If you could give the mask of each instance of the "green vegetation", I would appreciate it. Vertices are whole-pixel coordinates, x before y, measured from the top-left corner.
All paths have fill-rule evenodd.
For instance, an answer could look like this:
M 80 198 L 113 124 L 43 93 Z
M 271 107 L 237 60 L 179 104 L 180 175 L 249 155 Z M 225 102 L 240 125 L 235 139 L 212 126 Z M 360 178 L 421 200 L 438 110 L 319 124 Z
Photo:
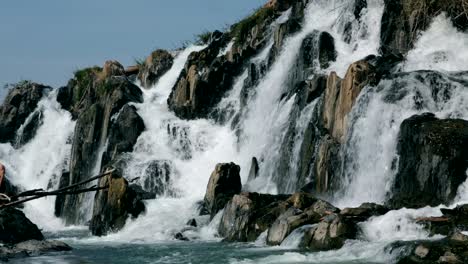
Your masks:
M 275 10 L 270 7 L 264 7 L 255 11 L 255 13 L 249 17 L 245 19 L 238 22 L 231 27 L 231 35 L 235 40 L 236 44 L 239 44 L 245 42 L 252 28 L 258 25 L 263 23 L 267 20 L 275 15 Z
M 102 72 L 102 68 L 95 66 L 93 67 L 87 68 L 75 71 L 74 76 L 75 82 L 76 80 L 75 88 L 73 94 L 73 102 L 79 102 L 85 93 L 88 88 L 93 85 L 94 81 L 96 80 L 99 73 Z
M 197 35 L 196 36 L 196 43 L 200 45 L 204 45 L 209 43 L 211 39 L 212 33 L 212 32 L 206 30 L 201 33 Z

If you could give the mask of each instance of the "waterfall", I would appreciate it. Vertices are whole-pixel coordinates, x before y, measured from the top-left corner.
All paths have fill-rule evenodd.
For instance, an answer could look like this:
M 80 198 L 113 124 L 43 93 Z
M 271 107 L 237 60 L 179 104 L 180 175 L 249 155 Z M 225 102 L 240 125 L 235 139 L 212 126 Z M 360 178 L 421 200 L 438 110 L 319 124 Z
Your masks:
M 169 110 L 167 100 L 192 52 L 202 51 L 207 46 L 191 46 L 178 52 L 171 67 L 150 90 L 142 88 L 144 103 L 132 103 L 147 127 L 137 140 L 133 152 L 123 154 L 122 159 L 125 163 L 124 176 L 157 195 L 156 199 L 145 201 L 146 213 L 135 219 L 129 219 L 121 231 L 99 238 L 86 238 L 85 241 L 151 242 L 173 240 L 174 234 L 184 229 L 189 218 L 205 225 L 201 229 L 188 231 L 189 238 L 218 241 L 217 226 L 221 220 L 220 212 L 210 224 L 208 217 L 200 217 L 198 202 L 203 199 L 210 175 L 218 162 L 235 162 L 241 166 L 241 178 L 245 190 L 274 194 L 295 192 L 303 185 L 305 180 L 312 181 L 311 174 L 300 176 L 303 164 L 303 143 L 318 143 L 306 136 L 310 129 L 319 131 L 314 122 L 321 110 L 324 95 L 302 105 L 298 103 L 301 99 L 294 82 L 304 41 L 309 38 L 318 43 L 319 33 L 326 32 L 333 36 L 337 59 L 324 66 L 316 63 L 304 73 L 306 81 L 335 72 L 343 78 L 350 64 L 372 54 L 379 55 L 381 18 L 384 10 L 384 0 L 369 0 L 357 19 L 352 9 L 354 1 L 342 0 L 314 0 L 308 4 L 300 30 L 287 36 L 280 50 L 274 51 L 275 41 L 273 33 L 266 37 L 263 48 L 247 62 L 228 91 L 215 107 L 218 117 L 192 120 L 181 119 Z M 389 197 L 398 167 L 397 140 L 401 123 L 412 115 L 431 112 L 442 118 L 468 118 L 468 77 L 461 71 L 468 71 L 468 34 L 457 31 L 443 13 L 421 35 L 414 48 L 390 77 L 384 77 L 376 86 L 369 85 L 361 92 L 348 116 L 348 132 L 340 150 L 343 158 L 340 177 L 342 189 L 333 196 L 333 204 L 339 207 L 358 206 L 364 202 L 384 203 Z M 55 99 L 54 91 L 41 100 L 35 112 L 41 113 L 42 124 L 31 141 L 17 148 L 10 144 L 0 144 L 0 161 L 7 166 L 7 176 L 24 189 L 56 189 L 61 172 L 67 168 L 75 123 L 70 114 L 62 109 Z M 352 259 L 371 261 L 375 258 L 384 263 L 393 259 L 384 249 L 391 241 L 402 240 L 427 239 L 430 234 L 413 221 L 416 217 L 441 214 L 438 207 L 415 210 L 401 209 L 369 220 L 361 224 L 361 241 L 351 240 L 340 250 L 309 255 L 290 253 L 274 257 L 275 262 L 283 260 L 315 263 Z M 44 230 L 56 230 L 64 227 L 61 221 L 54 217 L 54 197 L 34 201 L 26 204 L 25 213 Z M 283 242 L 282 247 L 297 247 L 304 234 L 304 229 L 297 229 Z M 248 182 L 248 171 L 252 157 L 256 157 L 259 162 L 259 177 Z M 468 201 L 468 180 L 460 188 L 455 204 Z M 93 204 L 94 194 L 88 194 L 81 213 L 89 218 Z M 293 12 L 289 9 L 271 25 L 271 31 L 289 20 Z M 102 152 L 107 148 L 103 138 L 93 173 L 100 172 Z M 219 52 L 219 56 L 227 55 L 236 43 L 231 39 Z M 257 239 L 257 246 L 264 246 L 267 232 Z M 250 80 L 253 71 L 252 66 L 259 76 L 256 80 Z M 265 257 L 264 262 L 273 262 L 272 257 Z M 256 263 L 247 259 L 238 263 Z
M 71 120 L 71 115 L 67 111 L 63 110 L 57 101 L 55 91 L 43 97 L 39 103 L 36 110 L 42 112 L 42 124 L 38 129 L 34 138 L 29 142 L 17 149 L 10 144 L 0 144 L 0 162 L 6 165 L 7 171 L 7 177 L 15 184 L 26 190 L 37 189 L 57 189 L 59 179 L 63 171 L 68 167 L 68 163 L 71 151 L 71 137 L 74 130 L 75 122 Z M 29 218 L 43 229 L 50 230 L 56 230 L 64 226 L 60 219 L 54 217 L 54 211 L 55 197 L 48 197 L 29 202 L 25 204 L 25 211 Z

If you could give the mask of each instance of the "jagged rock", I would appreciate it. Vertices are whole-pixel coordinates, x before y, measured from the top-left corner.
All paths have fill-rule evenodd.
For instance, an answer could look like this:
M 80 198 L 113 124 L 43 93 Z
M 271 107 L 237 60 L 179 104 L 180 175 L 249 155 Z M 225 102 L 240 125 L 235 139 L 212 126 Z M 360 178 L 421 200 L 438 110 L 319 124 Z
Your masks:
M 325 70 L 329 65 L 329 63 L 335 61 L 337 56 L 335 48 L 335 43 L 334 38 L 327 32 L 323 32 L 315 31 L 308 35 L 303 41 L 301 48 L 301 57 L 303 61 L 304 68 L 308 68 L 319 67 Z
M 0 211 L 0 242 L 7 244 L 14 244 L 25 241 L 33 239 L 34 240 L 43 240 L 44 238 L 41 232 L 36 225 L 27 218 L 22 211 L 12 208 L 6 208 L 1 210 Z
M 401 124 L 397 148 L 399 158 L 398 171 L 391 191 L 392 196 L 389 202 L 393 207 L 413 207 L 436 206 L 440 204 L 450 204 L 457 192 L 458 188 L 467 178 L 466 172 L 468 167 L 468 150 L 464 147 L 468 142 L 468 121 L 457 119 L 437 119 L 432 113 L 420 114 L 407 119 Z
M 5 143 L 9 142 L 14 143 L 16 132 L 37 107 L 38 103 L 45 94 L 53 88 L 28 81 L 24 81 L 14 85 L 4 100 L 2 105 L 0 105 L 0 143 Z M 28 128 L 27 127 L 25 132 L 34 135 L 37 128 L 37 126 L 32 126 Z
M 160 77 L 162 76 L 172 67 L 174 58 L 168 51 L 159 49 L 152 52 L 146 59 L 144 63 L 139 70 L 138 77 L 137 77 L 140 81 L 143 87 L 148 89 L 149 88 L 156 84 Z
M 190 54 L 188 60 L 175 85 L 168 99 L 169 108 L 180 118 L 189 119 L 205 117 L 212 111 L 212 107 L 218 103 L 224 94 L 233 84 L 235 77 L 240 74 L 242 62 L 237 60 L 233 61 L 228 61 L 225 56 L 218 57 L 220 49 L 226 45 L 228 40 L 226 34 L 221 37 L 211 42 L 209 46 L 203 50 Z
M 43 123 L 43 114 L 42 109 L 36 109 L 25 121 L 20 129 L 16 132 L 17 136 L 15 140 L 15 148 L 18 148 L 24 145 L 32 139 L 33 139 L 36 134 L 37 130 Z
M 186 237 L 180 232 L 179 232 L 175 234 L 174 237 L 176 240 L 187 241 L 188 241 L 190 240 Z
M 122 74 L 117 70 L 108 70 L 106 74 L 102 69 L 96 67 L 77 71 L 74 78 L 68 82 L 67 87 L 61 88 L 56 99 L 61 103 L 63 108 L 71 112 L 73 117 L 77 119 L 74 133 L 68 180 L 61 180 L 61 188 L 91 177 L 96 165 L 94 161 L 98 160 L 99 148 L 104 146 L 112 127 L 111 117 L 118 113 L 128 102 L 143 102 L 142 93 L 140 89 L 123 76 L 115 76 L 111 74 Z M 76 195 L 69 195 L 56 201 L 56 214 L 63 218 L 67 224 L 79 224 L 86 220 L 84 210 L 78 210 L 83 202 L 85 193 Z M 110 148 L 118 148 L 107 151 L 107 158 L 111 158 L 114 150 L 121 151 L 131 148 L 130 144 L 134 141 L 125 138 L 125 144 L 118 145 L 123 142 L 112 142 L 116 145 L 109 145 Z M 136 136 L 141 127 L 141 121 L 139 127 L 132 129 L 132 135 L 128 131 L 116 133 L 122 128 L 126 128 L 126 124 L 116 124 L 118 130 L 114 131 L 115 140 L 119 140 L 119 135 Z M 138 122 L 136 117 L 132 114 L 131 108 L 127 108 L 130 119 L 126 119 L 124 114 L 120 120 L 126 122 L 130 120 Z M 111 63 L 104 68 L 121 68 L 115 63 Z
M 198 226 L 196 219 L 190 219 L 186 224 L 187 226 L 196 227 Z
M 315 250 L 329 250 L 338 249 L 342 247 L 346 239 L 351 239 L 355 238 L 356 234 L 356 226 L 347 221 L 342 217 L 336 214 L 332 214 L 327 216 L 314 228 L 309 230 L 309 232 L 305 234 L 304 241 L 301 243 L 308 248 Z
M 319 222 L 321 217 L 319 214 L 312 211 L 305 212 L 295 207 L 290 207 L 285 213 L 281 214 L 268 230 L 267 241 L 267 245 L 280 245 L 283 240 L 295 229 L 301 226 L 309 224 L 313 224 Z
M 126 152 L 131 152 L 138 138 L 145 129 L 145 125 L 143 119 L 139 116 L 135 107 L 129 105 L 125 105 L 120 111 L 116 120 L 112 122 L 108 138 L 107 148 L 103 155 L 102 160 L 102 165 L 105 166 L 109 162 L 114 159 L 116 159 L 119 154 Z
M 126 179 L 120 175 L 122 173 L 116 170 L 109 175 L 100 179 L 99 184 L 100 187 L 109 186 L 108 189 L 101 190 L 96 193 L 94 201 L 93 215 L 89 226 L 93 235 L 101 236 L 111 232 L 115 232 L 123 228 L 128 217 L 130 216 L 134 218 L 138 217 L 141 213 L 145 211 L 145 204 L 137 197 L 137 193 L 129 185 Z
M 234 196 L 227 204 L 224 210 L 219 228 L 219 234 L 224 237 L 226 241 L 239 241 L 243 242 L 250 241 L 254 241 L 263 232 L 270 227 L 272 223 L 276 220 L 278 216 L 285 212 L 289 206 L 288 204 L 284 202 L 289 196 L 285 195 L 273 195 L 253 193 L 243 193 Z
M 315 202 L 309 207 L 305 209 L 305 212 L 311 214 L 315 213 L 321 216 L 322 217 L 332 214 L 338 213 L 341 211 L 340 210 L 328 202 L 323 200 L 318 200 Z
M 419 35 L 419 32 L 427 29 L 434 18 L 442 13 L 446 13 L 458 29 L 465 30 L 468 28 L 468 19 L 466 2 L 458 0 L 437 1 L 429 0 L 385 0 L 385 6 L 381 26 L 381 48 L 384 53 L 392 53 L 396 54 L 401 53 L 406 54 L 414 45 Z
M 218 211 L 222 210 L 224 207 L 233 196 L 240 193 L 242 188 L 240 176 L 240 166 L 233 163 L 222 163 L 216 165 L 215 169 L 212 173 L 208 182 L 207 189 L 204 200 L 206 208 L 210 214 L 212 219 L 216 215 Z
M 323 114 L 322 118 L 324 127 L 330 132 L 330 134 L 337 142 L 342 143 L 344 142 L 347 130 L 347 115 L 351 110 L 358 96 L 364 87 L 369 84 L 374 82 L 375 78 L 375 67 L 365 60 L 361 60 L 350 65 L 344 79 L 338 77 L 335 72 L 332 72 L 328 78 L 323 107 Z
M 340 211 L 340 215 L 348 219 L 361 222 L 361 221 L 365 221 L 371 217 L 383 215 L 390 211 L 390 210 L 387 206 L 371 203 L 363 203 L 363 204 L 356 208 L 345 208 Z
M 46 240 L 48 241 L 40 240 L 29 240 L 24 242 L 21 242 L 15 245 L 4 245 L 0 246 L 0 260 L 4 261 L 8 261 L 8 259 L 35 256 L 51 252 L 68 251 L 73 250 L 70 246 L 63 242 L 54 240 Z
M 315 192 L 324 194 L 336 188 L 333 184 L 338 180 L 336 179 L 340 172 L 339 159 L 339 154 L 340 144 L 334 140 L 331 136 L 325 135 L 321 140 L 318 147 L 318 151 L 316 156 L 315 169 Z
M 434 263 L 467 263 L 468 259 L 468 236 L 462 234 L 462 233 L 457 232 L 450 236 L 442 240 L 424 241 L 396 242 L 390 245 L 390 253 L 397 249 L 400 252 L 406 252 L 407 255 L 402 257 L 398 262 L 400 264 L 404 264 L 421 263 L 425 264 Z
M 251 181 L 257 178 L 259 170 L 259 165 L 256 157 L 252 157 L 251 165 L 250 168 L 248 176 L 248 181 Z

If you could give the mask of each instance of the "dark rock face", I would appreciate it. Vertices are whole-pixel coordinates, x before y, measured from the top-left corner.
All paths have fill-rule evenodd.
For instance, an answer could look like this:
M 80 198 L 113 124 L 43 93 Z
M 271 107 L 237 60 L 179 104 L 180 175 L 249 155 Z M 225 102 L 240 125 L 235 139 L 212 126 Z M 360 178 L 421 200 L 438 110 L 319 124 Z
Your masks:
M 5 143 L 9 142 L 14 143 L 16 132 L 29 116 L 33 113 L 42 97 L 53 88 L 32 82 L 23 82 L 15 85 L 9 92 L 0 108 L 0 142 Z M 34 135 L 36 126 L 32 126 L 25 131 Z
M 278 216 L 285 212 L 289 206 L 284 201 L 290 196 L 284 195 L 273 195 L 254 193 L 243 193 L 235 196 L 226 204 L 219 228 L 220 235 L 225 238 L 226 241 L 239 241 L 243 242 L 250 241 L 254 241 L 263 232 L 276 220 Z
M 32 239 L 37 240 L 43 240 L 44 238 L 41 232 L 36 225 L 27 218 L 22 211 L 12 208 L 8 208 L 0 210 L 0 242 L 7 244 L 14 244 Z
M 141 119 L 136 116 L 136 112 L 131 107 L 123 110 L 123 115 L 118 118 L 123 124 L 117 124 L 112 128 L 111 117 L 119 112 L 123 106 L 130 102 L 142 102 L 142 91 L 126 78 L 124 69 L 118 62 L 107 61 L 103 69 L 96 67 L 82 70 L 75 73 L 75 78 L 68 82 L 68 86 L 60 89 L 57 99 L 64 109 L 68 110 L 77 121 L 74 133 L 68 181 L 64 179 L 60 181 L 63 187 L 79 182 L 90 177 L 98 159 L 99 148 L 104 146 L 107 137 L 111 132 L 114 141 L 122 140 L 125 135 L 125 142 L 111 142 L 104 161 L 106 162 L 119 152 L 130 150 L 138 134 L 142 129 Z M 63 218 L 67 224 L 77 224 L 86 220 L 80 208 L 85 196 L 83 193 L 79 195 L 68 195 L 62 199 L 56 199 L 56 214 Z M 129 129 L 133 125 L 137 126 Z
M 5 261 L 12 258 L 21 258 L 25 257 L 36 256 L 47 253 L 54 252 L 65 251 L 69 251 L 73 249 L 64 242 L 52 240 L 47 241 L 41 240 L 29 240 L 13 245 L 6 245 L 0 246 L 0 260 Z
M 140 81 L 143 87 L 147 89 L 156 84 L 160 77 L 162 76 L 172 67 L 174 58 L 170 53 L 165 50 L 158 49 L 152 52 L 146 59 L 144 64 L 140 66 L 139 72 L 137 77 Z
M 455 0 L 440 1 L 424 0 L 385 0 L 385 7 L 382 19 L 381 36 L 381 48 L 383 53 L 406 54 L 414 45 L 418 37 L 418 33 L 427 29 L 433 19 L 442 13 L 446 13 L 458 29 L 465 30 L 468 28 L 468 19 L 464 5 L 463 1 Z
M 257 178 L 259 171 L 259 165 L 258 161 L 256 157 L 252 157 L 251 165 L 250 168 L 248 176 L 248 181 L 255 180 L 253 179 Z
M 41 109 L 36 109 L 26 120 L 24 124 L 23 122 L 23 127 L 17 131 L 17 136 L 15 142 L 15 147 L 18 148 L 24 145 L 32 139 L 33 139 L 36 134 L 37 130 L 43 123 L 43 114 Z
M 446 238 L 441 240 L 431 241 L 396 242 L 390 246 L 390 252 L 397 250 L 407 252 L 407 256 L 405 256 L 398 261 L 399 264 L 407 264 L 420 263 L 424 264 L 437 263 L 468 263 L 468 236 L 458 232 L 456 232 Z
M 356 208 L 345 208 L 340 211 L 340 215 L 341 215 L 345 218 L 354 221 L 360 222 L 368 220 L 370 217 L 383 215 L 390 211 L 390 210 L 387 206 L 371 203 L 365 203 L 360 206 Z
M 128 183 L 126 179 L 122 177 L 120 171 L 115 171 L 111 174 L 99 180 L 99 186 L 109 186 L 109 188 L 104 190 L 98 191 L 95 196 L 93 214 L 90 224 L 90 229 L 93 235 L 101 236 L 106 234 L 109 232 L 115 232 L 123 228 L 128 217 L 130 216 L 135 218 L 145 211 L 145 206 L 140 197 L 138 197 L 137 193 Z
M 233 163 L 226 163 L 222 164 L 217 164 L 214 171 L 211 175 L 208 183 L 207 190 L 204 200 L 206 208 L 210 214 L 212 219 L 218 211 L 222 210 L 230 199 L 235 195 L 240 193 L 242 188 L 240 176 L 240 166 Z
M 468 121 L 456 119 L 439 120 L 433 114 L 427 113 L 422 115 L 412 117 L 404 121 L 400 128 L 397 150 L 399 155 L 398 171 L 392 191 L 392 196 L 389 203 L 395 207 L 414 207 L 435 206 L 441 204 L 449 204 L 455 196 L 458 188 L 466 179 L 466 171 L 468 167 L 468 150 L 464 147 L 468 142 Z
M 131 152 L 138 138 L 145 129 L 145 125 L 143 119 L 139 116 L 135 107 L 133 106 L 125 105 L 120 111 L 116 120 L 112 122 L 112 124 L 109 133 L 107 150 L 103 153 L 102 164 L 106 164 L 117 157 L 117 155 L 126 152 Z
M 212 41 L 206 49 L 191 54 L 183 70 L 168 99 L 169 108 L 175 112 L 180 118 L 189 119 L 204 117 L 208 116 L 213 106 L 219 102 L 224 94 L 233 84 L 234 78 L 240 73 L 242 62 L 236 59 L 232 61 L 228 60 L 225 55 L 218 57 L 220 50 L 226 46 L 229 40 L 227 35 L 223 35 Z

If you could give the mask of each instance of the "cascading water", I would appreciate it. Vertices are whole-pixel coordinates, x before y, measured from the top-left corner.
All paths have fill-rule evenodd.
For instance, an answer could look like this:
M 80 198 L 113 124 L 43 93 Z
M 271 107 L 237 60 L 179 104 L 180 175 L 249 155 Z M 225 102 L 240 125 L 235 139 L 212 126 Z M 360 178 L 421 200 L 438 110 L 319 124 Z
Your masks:
M 68 167 L 68 162 L 71 150 L 71 138 L 74 128 L 75 123 L 73 122 L 69 113 L 62 109 L 55 99 L 56 95 L 55 92 L 51 92 L 40 101 L 36 110 L 42 112 L 42 124 L 38 129 L 34 138 L 29 142 L 17 149 L 9 144 L 0 144 L 0 153 L 1 161 L 7 168 L 7 177 L 11 179 L 13 183 L 26 190 L 37 189 L 57 189 L 59 178 L 64 170 Z M 49 230 L 55 230 L 64 226 L 60 219 L 54 217 L 54 207 L 55 197 L 49 197 L 32 201 L 25 204 L 25 212 L 32 220 L 44 229 Z
M 172 240 L 175 233 L 186 227 L 186 221 L 193 218 L 206 225 L 198 230 L 185 230 L 190 239 L 217 240 L 216 229 L 222 217 L 219 213 L 209 225 L 207 217 L 199 217 L 197 201 L 203 199 L 209 176 L 218 162 L 234 162 L 241 165 L 242 182 L 246 184 L 251 158 L 256 156 L 260 163 L 259 176 L 248 184 L 247 190 L 270 193 L 297 191 L 301 147 L 311 120 L 320 107 L 319 98 L 300 109 L 297 105 L 298 96 L 289 84 L 289 78 L 296 65 L 304 39 L 317 32 L 327 32 L 335 39 L 336 59 L 326 67 L 315 64 L 308 78 L 336 71 L 342 78 L 351 63 L 378 52 L 380 44 L 380 22 L 384 8 L 383 0 L 369 1 L 356 20 L 352 8 L 354 1 L 338 0 L 315 0 L 308 4 L 301 30 L 287 38 L 272 65 L 267 65 L 274 40 L 272 35 L 263 50 L 249 61 L 258 69 L 264 69 L 257 83 L 245 91 L 250 69 L 244 69 L 235 81 L 231 89 L 215 108 L 225 119 L 218 122 L 208 119 L 182 120 L 169 110 L 167 100 L 191 52 L 202 50 L 204 46 L 193 46 L 179 52 L 170 70 L 149 90 L 142 89 L 145 102 L 135 105 L 147 128 L 139 138 L 132 153 L 125 154 L 126 167 L 124 174 L 128 180 L 136 179 L 143 188 L 157 192 L 157 199 L 146 201 L 147 213 L 134 220 L 128 220 L 123 230 L 105 237 L 78 239 L 81 244 L 128 243 L 148 244 Z M 335 198 L 334 204 L 340 207 L 357 206 L 364 202 L 385 203 L 395 176 L 396 145 L 400 124 L 407 118 L 417 113 L 432 112 L 441 118 L 468 118 L 468 99 L 467 78 L 456 72 L 468 69 L 467 34 L 456 31 L 445 15 L 437 17 L 427 31 L 423 33 L 392 78 L 382 80 L 378 85 L 365 87 L 348 116 L 349 130 L 343 147 L 343 189 Z M 360 240 L 350 240 L 338 251 L 304 254 L 300 252 L 268 253 L 259 259 L 253 252 L 262 251 L 267 233 L 263 233 L 256 243 L 257 247 L 243 257 L 231 256 L 230 263 L 314 263 L 355 261 L 387 263 L 394 260 L 399 252 L 388 253 L 384 248 L 390 243 L 397 240 L 427 239 L 430 235 L 412 220 L 417 217 L 440 214 L 439 208 L 426 208 L 418 210 L 400 209 L 362 223 Z M 26 189 L 56 187 L 58 177 L 66 166 L 71 147 L 69 140 L 73 132 L 74 123 L 68 113 L 62 110 L 51 94 L 40 102 L 38 108 L 43 112 L 43 123 L 33 140 L 16 150 L 9 144 L 0 144 L 0 155 L 14 181 Z M 53 217 L 53 199 L 41 199 L 27 205 L 25 210 L 29 217 L 43 228 L 53 230 L 63 226 L 59 220 Z M 278 174 L 278 166 L 282 161 L 282 148 L 291 130 L 291 151 L 286 163 L 288 177 Z M 292 233 L 283 246 L 296 246 L 303 233 L 298 229 Z M 460 188 L 456 203 L 468 200 L 468 181 Z M 273 27 L 286 22 L 292 14 L 290 10 L 273 23 Z M 218 55 L 223 57 L 234 46 L 232 40 Z M 277 180 L 280 176 L 285 178 L 285 186 L 279 186 Z M 169 261 L 176 261 L 182 257 L 174 255 Z M 419 71 L 415 70 L 436 70 L 441 72 Z M 95 172 L 101 167 L 98 161 Z

